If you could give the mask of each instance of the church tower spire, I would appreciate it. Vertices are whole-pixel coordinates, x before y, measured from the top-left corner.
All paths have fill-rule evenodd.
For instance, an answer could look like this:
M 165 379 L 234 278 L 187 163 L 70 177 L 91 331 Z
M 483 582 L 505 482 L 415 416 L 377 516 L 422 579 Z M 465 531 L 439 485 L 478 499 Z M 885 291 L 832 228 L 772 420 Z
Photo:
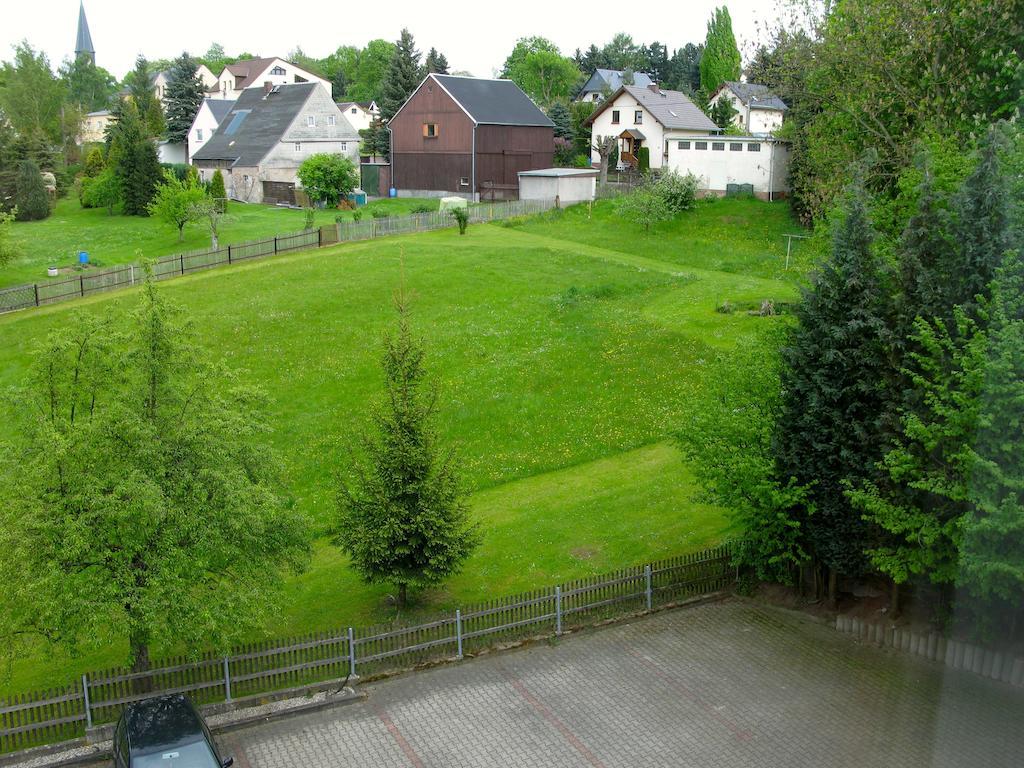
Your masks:
M 81 1 L 78 22 L 76 46 L 75 50 L 76 58 L 86 55 L 95 63 L 95 52 L 89 28 L 84 9 L 84 0 Z

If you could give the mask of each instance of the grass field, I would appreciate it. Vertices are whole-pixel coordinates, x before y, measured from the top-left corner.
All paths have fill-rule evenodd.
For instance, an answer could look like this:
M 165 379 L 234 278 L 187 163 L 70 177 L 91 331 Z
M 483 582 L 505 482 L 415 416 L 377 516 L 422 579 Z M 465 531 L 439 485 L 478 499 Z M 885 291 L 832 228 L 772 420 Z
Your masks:
M 52 265 L 64 268 L 77 265 L 77 253 L 86 250 L 94 267 L 98 268 L 138 261 L 138 252 L 148 259 L 207 247 L 211 243 L 207 229 L 199 223 L 188 224 L 184 231 L 184 240 L 179 242 L 176 228 L 153 218 L 114 215 L 109 217 L 105 209 L 83 209 L 73 196 L 59 200 L 52 215 L 43 221 L 15 223 L 12 237 L 22 246 L 23 256 L 0 272 L 0 287 L 47 281 L 46 268 Z M 232 202 L 222 224 L 220 242 L 227 244 L 300 231 L 304 226 L 304 210 Z M 420 204 L 437 208 L 438 201 L 400 198 L 373 201 L 364 210 L 364 216 L 370 217 L 373 210 L 382 209 L 393 215 L 404 215 Z M 352 218 L 352 211 L 316 210 L 316 225 L 333 224 L 336 216 Z
M 283 462 L 290 495 L 310 515 L 320 535 L 311 569 L 290 583 L 286 608 L 269 627 L 275 636 L 394 619 L 387 588 L 363 586 L 326 537 L 334 516 L 334 476 L 367 418 L 367 404 L 381 391 L 379 336 L 394 323 L 389 299 L 403 272 L 414 298 L 412 323 L 427 345 L 429 366 L 440 387 L 440 431 L 461 455 L 473 510 L 485 530 L 484 542 L 460 576 L 426 595 L 403 618 L 707 546 L 720 541 L 726 529 L 724 513 L 695 501 L 696 489 L 669 436 L 704 381 L 715 374 L 716 360 L 741 338 L 778 319 L 715 312 L 724 298 L 739 306 L 794 299 L 796 281 L 782 270 L 783 232 L 796 231 L 783 205 L 729 200 L 703 206 L 648 236 L 615 216 L 610 204 L 565 211 L 505 226 L 472 226 L 463 238 L 452 229 L 283 256 L 163 283 L 161 289 L 188 308 L 204 346 L 263 385 L 272 398 L 273 446 Z M 18 382 L 27 368 L 32 347 L 50 330 L 73 320 L 73 311 L 125 313 L 137 296 L 127 292 L 0 317 L 0 387 Z M 42 652 L 16 666 L 10 689 L 57 684 L 82 670 L 121 662 L 125 649 L 113 646 L 71 659 Z

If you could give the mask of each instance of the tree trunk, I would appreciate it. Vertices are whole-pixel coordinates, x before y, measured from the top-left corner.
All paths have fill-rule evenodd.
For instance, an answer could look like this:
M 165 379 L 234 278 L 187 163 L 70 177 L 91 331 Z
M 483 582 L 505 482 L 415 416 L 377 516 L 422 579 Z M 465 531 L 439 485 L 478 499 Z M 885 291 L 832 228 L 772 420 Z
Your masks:
M 607 184 L 607 180 L 609 160 L 609 156 L 606 154 L 600 154 L 600 163 L 599 186 L 603 187 Z
M 890 592 L 890 602 L 889 606 L 890 618 L 894 619 L 899 616 L 900 606 L 900 584 L 894 580 L 893 581 Z
M 405 607 L 407 603 L 407 584 L 403 582 L 398 584 L 398 603 L 399 607 Z
M 838 588 L 837 584 L 838 574 L 835 568 L 829 568 L 828 589 L 828 596 L 829 606 L 833 609 L 837 608 L 838 598 Z
M 132 632 L 130 639 L 130 645 L 132 660 L 131 673 L 147 672 L 151 667 L 150 650 L 147 634 L 140 632 Z M 134 693 L 141 694 L 151 692 L 153 687 L 152 677 L 139 677 L 132 680 L 132 688 Z

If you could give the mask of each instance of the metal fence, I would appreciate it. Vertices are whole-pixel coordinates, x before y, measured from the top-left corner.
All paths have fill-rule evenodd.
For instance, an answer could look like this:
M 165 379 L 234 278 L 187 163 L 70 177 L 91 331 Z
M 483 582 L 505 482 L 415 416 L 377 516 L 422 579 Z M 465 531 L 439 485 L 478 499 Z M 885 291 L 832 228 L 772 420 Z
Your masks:
M 195 660 L 181 657 L 160 660 L 146 673 L 119 668 L 85 674 L 71 686 L 24 694 L 0 701 L 0 753 L 82 736 L 88 726 L 114 721 L 124 705 L 159 692 L 185 692 L 198 704 L 226 701 L 283 688 L 343 678 L 354 673 L 364 676 L 407 668 L 422 663 L 460 657 L 497 643 L 534 636 L 557 635 L 570 628 L 667 605 L 678 600 L 722 591 L 734 583 L 730 550 L 725 546 L 568 582 L 561 585 L 477 604 L 414 626 L 380 625 L 357 630 L 352 628 L 236 647 L 226 657 L 208 653 Z
M 159 258 L 153 264 L 154 276 L 157 280 L 178 277 L 202 270 L 296 250 L 332 245 L 336 243 L 427 231 L 455 226 L 456 222 L 448 212 L 434 212 L 400 217 L 370 218 L 359 221 L 340 222 L 335 225 L 214 248 L 196 250 Z M 0 289 L 0 313 L 29 308 L 81 298 L 96 293 L 132 286 L 142 279 L 141 265 L 127 264 L 96 272 L 84 271 L 72 277 Z M 470 222 L 480 223 L 543 212 L 556 206 L 554 201 L 509 201 L 491 204 L 471 206 Z

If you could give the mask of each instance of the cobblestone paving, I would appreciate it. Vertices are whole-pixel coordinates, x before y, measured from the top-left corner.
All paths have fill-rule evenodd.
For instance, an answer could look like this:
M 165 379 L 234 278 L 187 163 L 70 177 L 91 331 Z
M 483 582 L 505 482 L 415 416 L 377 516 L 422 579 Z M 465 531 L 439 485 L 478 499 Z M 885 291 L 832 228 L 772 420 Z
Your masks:
M 649 767 L 842 766 L 1020 768 L 1024 763 L 1024 694 L 1018 690 L 920 659 L 868 646 L 803 617 L 737 600 L 672 611 L 629 623 L 566 637 L 558 643 L 489 656 L 362 687 L 369 695 L 367 701 L 237 731 L 222 738 L 238 768 L 311 768 L 409 766 Z

